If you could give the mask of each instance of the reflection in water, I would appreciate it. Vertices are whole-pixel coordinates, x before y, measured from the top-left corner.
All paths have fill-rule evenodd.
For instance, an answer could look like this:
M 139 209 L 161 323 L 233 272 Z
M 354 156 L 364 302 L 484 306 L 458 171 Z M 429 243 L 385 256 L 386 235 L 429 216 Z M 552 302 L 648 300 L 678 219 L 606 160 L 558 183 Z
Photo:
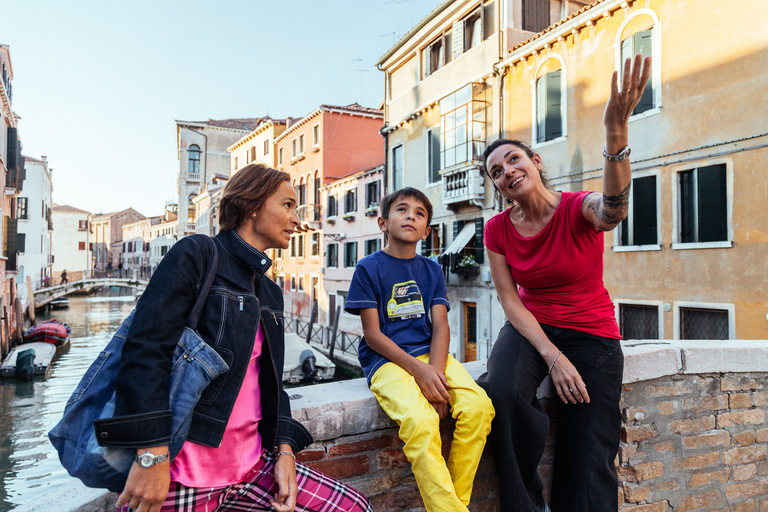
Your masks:
M 90 297 L 70 297 L 70 308 L 37 315 L 39 321 L 54 318 L 69 324 L 72 330 L 70 350 L 60 352 L 54 360 L 51 377 L 47 380 L 36 379 L 32 382 L 20 382 L 10 379 L 0 380 L 0 512 L 4 512 L 73 480 L 60 465 L 57 454 L 48 441 L 47 432 L 58 422 L 68 399 L 84 373 L 134 306 L 133 290 L 114 288 L 107 288 Z

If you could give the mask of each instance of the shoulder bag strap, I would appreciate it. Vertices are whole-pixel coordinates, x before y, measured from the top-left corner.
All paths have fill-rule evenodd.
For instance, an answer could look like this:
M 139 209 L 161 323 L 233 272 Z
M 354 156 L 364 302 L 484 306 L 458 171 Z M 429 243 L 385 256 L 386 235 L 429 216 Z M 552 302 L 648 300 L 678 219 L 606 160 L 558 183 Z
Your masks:
M 206 236 L 205 239 L 211 244 L 212 248 L 211 258 L 205 280 L 192 310 L 186 322 L 186 328 L 196 329 L 203 308 L 217 271 L 218 261 L 218 256 L 217 243 L 212 237 Z

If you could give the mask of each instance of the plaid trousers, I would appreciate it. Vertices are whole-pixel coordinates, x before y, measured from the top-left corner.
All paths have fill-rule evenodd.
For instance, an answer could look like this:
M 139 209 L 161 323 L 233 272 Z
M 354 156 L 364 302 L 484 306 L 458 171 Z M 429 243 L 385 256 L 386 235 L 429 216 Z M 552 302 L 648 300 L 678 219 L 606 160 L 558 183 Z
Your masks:
M 275 460 L 272 454 L 264 452 L 261 461 L 249 474 L 246 481 L 228 486 L 209 488 L 190 488 L 176 482 L 171 482 L 169 493 L 161 508 L 161 512 L 266 511 L 274 510 L 269 503 L 279 489 L 274 477 Z M 355 489 L 297 461 L 296 472 L 298 491 L 295 512 L 373 512 L 369 499 Z M 118 510 L 118 512 L 131 512 L 127 505 Z

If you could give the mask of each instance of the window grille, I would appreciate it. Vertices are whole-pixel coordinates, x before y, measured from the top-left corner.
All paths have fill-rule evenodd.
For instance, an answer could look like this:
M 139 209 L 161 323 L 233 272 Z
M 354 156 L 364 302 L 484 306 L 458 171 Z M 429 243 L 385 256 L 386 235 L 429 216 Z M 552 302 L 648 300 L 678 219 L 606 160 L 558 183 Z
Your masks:
M 725 310 L 694 308 L 680 308 L 680 338 L 691 340 L 725 340 L 730 338 L 729 333 L 729 313 Z
M 654 306 L 619 304 L 619 325 L 622 339 L 659 339 L 659 326 L 658 307 Z

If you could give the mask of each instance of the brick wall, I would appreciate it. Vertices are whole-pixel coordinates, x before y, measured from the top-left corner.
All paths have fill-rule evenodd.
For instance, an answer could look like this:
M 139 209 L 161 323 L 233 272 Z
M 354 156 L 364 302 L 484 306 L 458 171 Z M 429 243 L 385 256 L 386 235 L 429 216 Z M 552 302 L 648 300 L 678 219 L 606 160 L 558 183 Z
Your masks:
M 729 342 L 625 344 L 625 373 L 621 409 L 623 419 L 622 440 L 616 461 L 620 482 L 617 497 L 622 512 L 721 511 L 746 512 L 768 512 L 768 342 Z M 349 483 L 371 497 L 376 512 L 397 512 L 423 510 L 423 505 L 394 423 L 384 415 L 362 379 L 293 390 L 294 415 L 311 430 L 317 442 L 299 455 L 298 459 Z M 498 484 L 490 454 L 486 451 L 480 464 L 469 509 L 474 512 L 498 511 Z M 539 471 L 547 489 L 551 481 L 554 442 L 551 437 Z M 552 433 L 557 428 L 556 407 L 548 384 L 538 393 L 552 420 Z M 441 427 L 445 455 L 449 447 L 453 420 L 442 421 Z M 484 361 L 465 365 L 475 378 L 484 371 Z

